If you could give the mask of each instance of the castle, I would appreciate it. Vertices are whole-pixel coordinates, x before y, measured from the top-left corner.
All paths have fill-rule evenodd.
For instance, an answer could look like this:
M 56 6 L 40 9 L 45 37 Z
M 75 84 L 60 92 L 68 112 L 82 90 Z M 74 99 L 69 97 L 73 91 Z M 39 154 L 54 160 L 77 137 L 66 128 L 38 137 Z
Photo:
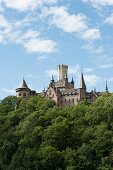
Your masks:
M 36 91 L 30 89 L 27 85 L 24 79 L 23 79 L 21 84 L 20 85 L 16 90 L 16 93 L 17 97 L 20 97 L 24 99 L 28 99 L 31 96 L 39 95 L 43 96 L 49 100 L 53 100 L 56 102 L 57 106 L 63 107 L 66 106 L 71 106 L 76 105 L 80 102 L 86 100 L 90 102 L 94 102 L 96 99 L 97 98 L 103 94 L 103 93 L 108 92 L 108 88 L 107 83 L 106 81 L 106 87 L 105 92 L 96 92 L 96 90 L 92 90 L 91 92 L 87 92 L 86 84 L 85 83 L 83 73 L 81 73 L 80 81 L 80 85 L 79 88 L 75 88 L 74 85 L 74 83 L 73 76 L 71 81 L 68 80 L 68 67 L 69 66 L 61 64 L 63 65 L 58 65 L 58 81 L 55 81 L 53 76 L 47 89 L 46 90 L 44 89 L 41 93 L 37 93 Z

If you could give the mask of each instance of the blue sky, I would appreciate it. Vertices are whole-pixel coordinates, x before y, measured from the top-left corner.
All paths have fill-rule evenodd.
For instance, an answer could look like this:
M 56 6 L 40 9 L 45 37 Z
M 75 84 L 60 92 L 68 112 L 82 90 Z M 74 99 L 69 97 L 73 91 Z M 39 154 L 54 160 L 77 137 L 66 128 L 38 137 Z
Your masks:
M 75 87 L 79 87 L 80 72 L 83 71 L 88 91 L 95 88 L 99 91 L 105 91 L 105 82 L 107 79 L 108 83 L 109 91 L 113 92 L 113 0 L 0 0 L 0 81 L 0 99 L 1 99 L 9 95 L 14 95 L 16 89 L 24 76 L 27 83 L 30 88 L 39 92 L 45 87 L 48 87 L 52 73 L 57 81 L 57 64 L 67 64 L 69 67 L 69 80 L 73 75 L 75 83 Z

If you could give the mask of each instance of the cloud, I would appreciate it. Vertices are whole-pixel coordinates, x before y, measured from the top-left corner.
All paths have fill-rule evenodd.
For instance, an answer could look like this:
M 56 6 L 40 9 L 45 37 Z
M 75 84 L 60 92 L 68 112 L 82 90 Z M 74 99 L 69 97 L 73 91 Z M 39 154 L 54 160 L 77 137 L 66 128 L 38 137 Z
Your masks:
M 113 6 L 113 0 L 82 0 L 83 2 L 88 3 L 94 6 L 95 8 L 107 6 Z
M 1 32 L 0 39 L 0 43 L 3 43 L 3 41 L 10 42 L 22 45 L 26 50 L 29 53 L 51 53 L 55 51 L 56 51 L 56 49 L 57 43 L 49 39 L 40 38 L 40 32 L 30 29 L 24 31 L 24 33 L 22 29 L 19 29 L 21 30 L 15 29 L 15 25 L 12 25 L 14 24 L 8 22 L 4 17 L 5 16 L 0 15 L 0 34 Z
M 32 78 L 32 79 L 36 78 L 36 76 L 31 74 L 26 75 L 27 78 Z
M 71 15 L 67 12 L 67 8 L 62 6 L 63 7 L 57 7 L 45 8 L 42 12 L 41 17 L 50 17 L 49 20 L 50 25 L 54 25 L 58 28 L 62 29 L 64 32 L 73 33 L 79 32 L 83 30 L 87 29 L 87 21 L 86 23 L 87 17 L 85 15 L 81 14 L 73 15 L 75 14 Z
M 44 18 L 48 17 L 48 21 L 50 25 L 54 25 L 55 27 L 59 28 L 65 32 L 70 33 L 75 33 L 81 38 L 85 40 L 93 41 L 94 40 L 99 39 L 101 38 L 101 34 L 99 29 L 95 28 L 89 28 L 88 25 L 88 18 L 83 14 L 79 13 L 75 15 L 76 14 L 71 14 L 68 12 L 66 7 L 62 6 L 60 7 L 55 7 L 45 8 L 43 9 L 41 14 L 40 17 Z
M 14 95 L 15 94 L 15 90 L 13 89 L 1 89 L 1 91 L 6 93 Z
M 113 25 L 113 12 L 110 16 L 105 19 L 105 23 L 110 24 L 108 25 Z
M 58 76 L 58 71 L 53 69 L 54 70 L 47 70 L 45 71 L 46 75 L 46 76 L 51 77 L 53 76 L 51 75 L 56 76 Z
M 104 48 L 101 46 L 97 46 L 99 47 L 95 46 L 92 42 L 87 44 L 83 46 L 82 45 L 82 49 L 84 49 L 88 51 L 89 53 L 93 54 L 97 54 L 98 55 L 103 53 L 104 52 Z
M 106 80 L 110 81 L 108 82 L 112 82 L 113 81 L 113 77 L 110 78 Z
M 4 38 L 1 34 L 0 36 L 0 44 L 3 43 L 4 39 Z
M 95 75 L 84 75 L 84 80 L 85 78 L 86 84 L 90 87 L 91 86 L 95 86 L 101 79 L 99 76 Z
M 45 40 L 34 38 L 30 40 L 24 44 L 24 48 L 28 51 L 26 52 L 33 53 L 38 53 L 36 52 L 43 53 L 51 53 L 55 51 L 56 51 L 56 43 L 51 40 Z
M 102 69 L 113 68 L 113 64 L 102 64 L 104 65 L 101 65 L 98 67 Z
M 69 68 L 69 73 L 70 75 L 77 74 L 80 70 L 80 66 L 78 65 L 70 67 Z
M 24 33 L 16 39 L 16 42 L 22 44 L 23 44 L 24 47 L 28 53 L 51 53 L 55 51 L 56 51 L 56 44 L 57 46 L 56 42 L 53 41 L 48 39 L 42 39 L 39 37 L 40 33 L 36 31 L 32 30 L 28 30 L 28 31 Z
M 84 71 L 82 72 L 89 73 L 93 71 L 93 68 L 84 68 Z
M 11 25 L 1 13 L 0 15 L 0 29 L 2 32 L 6 32 L 7 30 L 7 32 L 11 30 L 12 29 Z
M 47 56 L 46 55 L 42 55 L 38 57 L 37 60 L 39 62 L 41 62 L 47 59 Z
M 17 1 L 13 0 L 1 0 L 1 3 L 5 5 L 6 8 L 9 8 L 14 9 L 21 12 L 23 11 L 32 10 L 32 11 L 37 8 L 41 6 L 46 5 L 46 4 L 49 5 L 53 4 L 57 2 L 57 0 L 15 0 Z
M 95 39 L 100 39 L 101 38 L 101 34 L 99 29 L 93 28 L 87 30 L 82 34 L 82 38 L 88 41 L 97 40 Z

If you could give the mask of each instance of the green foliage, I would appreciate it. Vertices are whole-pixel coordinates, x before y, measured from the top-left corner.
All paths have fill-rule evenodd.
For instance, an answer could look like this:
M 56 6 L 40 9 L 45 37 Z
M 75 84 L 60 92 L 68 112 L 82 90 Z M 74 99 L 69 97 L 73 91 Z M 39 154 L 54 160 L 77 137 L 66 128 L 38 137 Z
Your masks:
M 95 103 L 91 104 L 84 102 L 80 103 L 76 106 L 63 108 L 60 108 L 56 106 L 54 101 L 49 101 L 43 98 L 38 96 L 32 97 L 28 100 L 17 99 L 16 97 L 12 96 L 7 96 L 4 100 L 0 101 L 0 169 L 3 170 L 112 170 L 113 168 L 113 94 L 105 94 L 97 99 Z

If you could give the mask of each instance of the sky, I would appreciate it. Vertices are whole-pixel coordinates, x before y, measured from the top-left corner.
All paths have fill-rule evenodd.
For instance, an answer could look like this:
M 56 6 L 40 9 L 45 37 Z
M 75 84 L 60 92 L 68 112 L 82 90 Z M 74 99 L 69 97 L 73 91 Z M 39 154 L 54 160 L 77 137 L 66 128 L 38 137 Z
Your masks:
M 52 74 L 57 82 L 57 66 L 60 64 L 64 64 L 68 65 L 68 75 L 70 81 L 73 75 L 75 84 L 75 88 L 79 88 L 79 83 L 81 71 L 84 73 L 84 77 L 88 91 L 93 90 L 95 87 L 97 91 L 105 91 L 105 83 L 107 79 L 109 91 L 113 93 L 113 0 L 0 0 L 0 99 L 10 95 L 15 95 L 15 89 L 17 88 L 24 77 L 30 89 L 38 91 L 39 92 L 48 87 Z

